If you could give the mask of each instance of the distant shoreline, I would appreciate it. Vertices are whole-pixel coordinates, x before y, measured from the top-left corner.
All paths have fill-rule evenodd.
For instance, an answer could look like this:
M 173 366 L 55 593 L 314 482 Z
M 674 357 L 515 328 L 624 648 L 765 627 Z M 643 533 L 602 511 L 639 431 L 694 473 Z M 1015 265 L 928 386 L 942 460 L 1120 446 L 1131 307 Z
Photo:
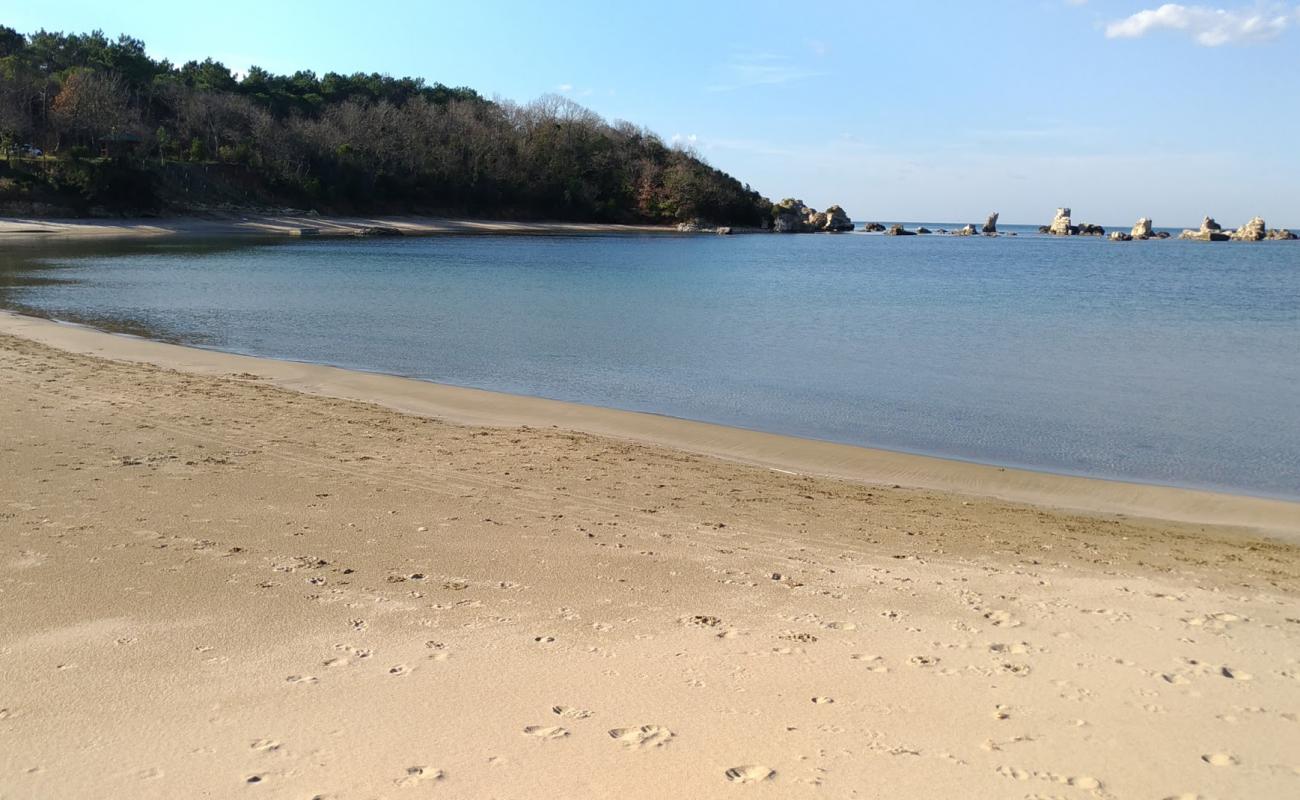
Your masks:
M 416 216 L 372 217 L 329 216 L 295 212 L 280 214 L 231 214 L 150 218 L 100 219 L 56 219 L 0 217 L 0 241 L 64 238 L 89 239 L 246 236 L 281 237 L 309 237 L 430 236 L 446 234 L 537 234 L 573 235 L 608 234 L 680 234 L 676 227 L 664 226 L 538 221 L 506 221 Z

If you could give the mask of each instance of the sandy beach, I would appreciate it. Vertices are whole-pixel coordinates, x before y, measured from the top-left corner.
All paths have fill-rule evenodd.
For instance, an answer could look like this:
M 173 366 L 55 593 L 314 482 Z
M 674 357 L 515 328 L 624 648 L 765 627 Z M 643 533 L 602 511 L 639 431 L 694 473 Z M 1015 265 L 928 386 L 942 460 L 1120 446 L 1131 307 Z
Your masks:
M 0 798 L 88 797 L 773 797 L 1264 798 L 1300 793 L 1300 505 L 1278 501 L 1049 475 L 796 440 L 674 420 L 184 348 L 0 313 L 0 605 Z
M 407 237 L 450 234 L 546 234 L 565 235 L 631 233 L 677 233 L 676 229 L 660 226 L 554 222 L 522 222 L 410 216 L 356 217 L 331 216 L 300 212 L 278 213 L 217 213 L 201 216 L 183 216 L 146 219 L 65 219 L 0 217 L 0 241 L 103 238 L 266 236 L 356 236 L 376 227 L 390 228 Z

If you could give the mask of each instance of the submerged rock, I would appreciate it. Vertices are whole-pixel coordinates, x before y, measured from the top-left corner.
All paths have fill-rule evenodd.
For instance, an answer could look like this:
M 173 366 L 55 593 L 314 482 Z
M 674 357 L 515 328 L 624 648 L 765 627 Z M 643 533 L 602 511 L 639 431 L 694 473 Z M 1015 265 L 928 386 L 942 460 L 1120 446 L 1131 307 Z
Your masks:
M 982 233 L 989 234 L 997 233 L 997 223 L 1000 216 L 998 212 L 994 212 L 988 217 L 986 222 L 982 228 Z
M 1051 227 L 1048 225 L 1039 225 L 1037 231 L 1041 234 L 1051 234 Z
M 916 230 L 916 234 L 921 235 L 931 234 L 932 232 L 931 230 L 923 226 L 921 226 Z

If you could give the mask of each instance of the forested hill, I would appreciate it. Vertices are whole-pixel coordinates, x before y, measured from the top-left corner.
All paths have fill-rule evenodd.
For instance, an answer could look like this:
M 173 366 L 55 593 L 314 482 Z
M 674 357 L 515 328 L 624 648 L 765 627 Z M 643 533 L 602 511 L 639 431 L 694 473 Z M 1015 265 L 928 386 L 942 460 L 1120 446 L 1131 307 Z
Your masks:
M 213 59 L 179 66 L 150 58 L 142 41 L 124 36 L 114 41 L 97 32 L 83 35 L 42 32 L 26 35 L 0 26 L 0 213 L 111 213 L 172 212 L 204 208 L 292 206 L 341 213 L 455 213 L 494 217 L 665 223 L 701 218 L 718 224 L 757 225 L 769 217 L 771 204 L 748 186 L 632 123 L 607 121 L 569 100 L 550 96 L 527 105 L 485 99 L 473 90 L 375 74 L 275 75 L 254 66 L 241 78 Z

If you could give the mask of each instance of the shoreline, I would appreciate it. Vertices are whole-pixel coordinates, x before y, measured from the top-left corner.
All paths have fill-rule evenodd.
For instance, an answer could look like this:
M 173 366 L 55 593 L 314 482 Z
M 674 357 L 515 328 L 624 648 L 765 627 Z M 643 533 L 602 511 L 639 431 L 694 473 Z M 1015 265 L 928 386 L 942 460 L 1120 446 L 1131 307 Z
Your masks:
M 265 214 L 218 213 L 206 216 L 192 215 L 152 218 L 96 219 L 0 217 L 0 241 L 44 240 L 52 238 L 93 239 L 182 237 L 191 238 L 237 236 L 261 237 L 362 237 L 368 228 L 389 228 L 401 233 L 385 234 L 397 238 L 459 234 L 598 235 L 684 234 L 671 226 L 539 221 L 505 221 L 416 216 L 339 216 L 302 213 Z
M 237 375 L 294 392 L 373 404 L 383 408 L 461 425 L 489 427 L 557 428 L 678 451 L 786 473 L 995 499 L 1050 509 L 1246 529 L 1300 544 L 1300 503 L 1279 499 L 1036 471 L 799 438 L 651 414 L 448 385 L 410 378 L 177 345 L 7 311 L 0 311 L 0 332 L 77 354 L 146 364 L 205 377 Z
M 0 314 L 0 329 L 27 327 L 26 336 L 0 333 L 0 469 L 7 491 L 0 507 L 0 668 L 10 680 L 0 698 L 0 796 L 226 797 L 251 792 L 298 797 L 533 797 L 713 797 L 736 792 L 799 798 L 847 797 L 874 786 L 916 797 L 1001 797 L 1073 791 L 1076 797 L 1289 796 L 1296 785 L 1293 751 L 1300 547 L 1229 528 L 1065 512 L 990 499 L 801 475 L 566 429 L 602 418 L 600 411 L 478 392 L 449 392 L 432 384 L 212 353 Z M 392 409 L 457 398 L 473 400 L 459 412 L 487 423 L 529 412 L 561 427 L 471 427 Z M 706 428 L 657 419 L 681 436 Z

